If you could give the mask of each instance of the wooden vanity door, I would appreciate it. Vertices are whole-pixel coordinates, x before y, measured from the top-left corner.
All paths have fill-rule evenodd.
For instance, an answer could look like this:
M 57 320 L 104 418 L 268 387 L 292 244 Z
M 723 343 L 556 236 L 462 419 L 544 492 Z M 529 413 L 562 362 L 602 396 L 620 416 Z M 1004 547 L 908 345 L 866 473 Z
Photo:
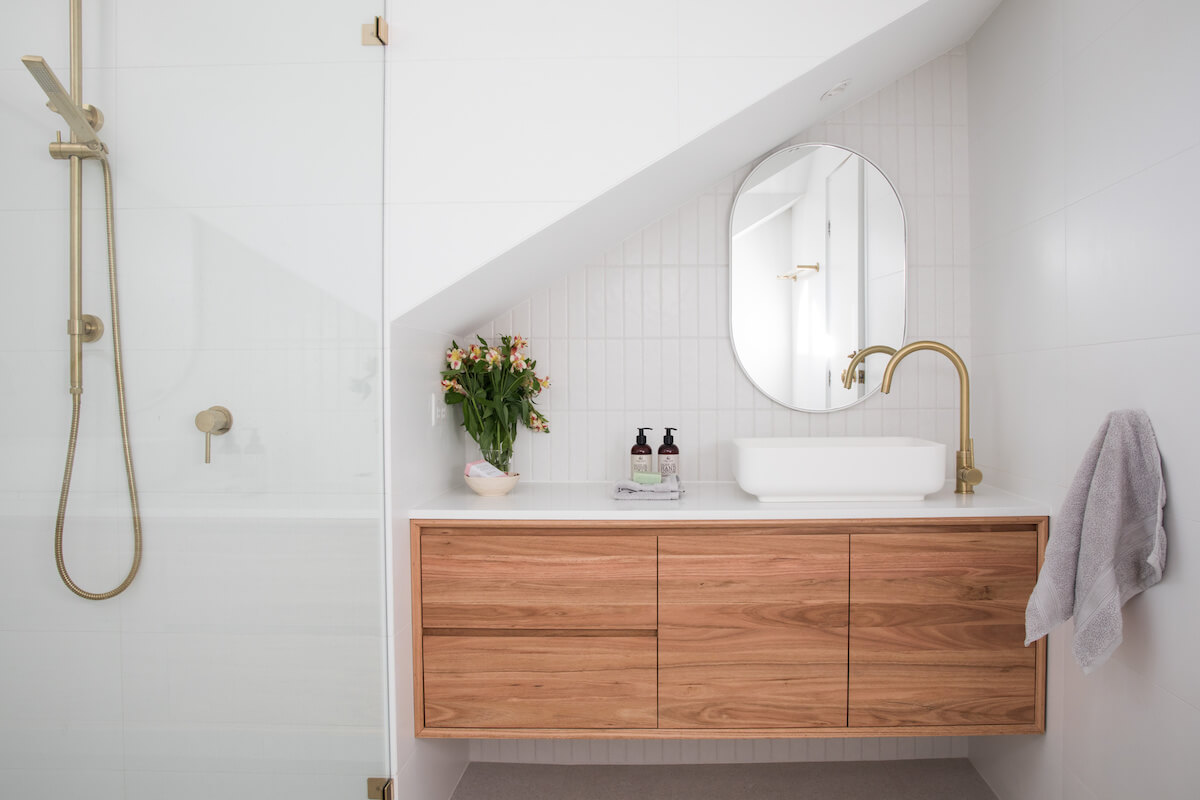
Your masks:
M 787 728 L 846 725 L 847 684 L 848 536 L 844 534 L 784 534 L 730 533 L 727 529 L 692 535 L 659 535 L 659 728 Z
M 851 535 L 849 727 L 1015 724 L 1034 724 L 1042 712 L 1036 709 L 1036 648 L 1023 646 L 1025 606 L 1035 583 L 1038 560 L 1038 532 L 1031 530 L 1003 530 L 956 531 L 949 528 L 930 533 L 858 534 Z

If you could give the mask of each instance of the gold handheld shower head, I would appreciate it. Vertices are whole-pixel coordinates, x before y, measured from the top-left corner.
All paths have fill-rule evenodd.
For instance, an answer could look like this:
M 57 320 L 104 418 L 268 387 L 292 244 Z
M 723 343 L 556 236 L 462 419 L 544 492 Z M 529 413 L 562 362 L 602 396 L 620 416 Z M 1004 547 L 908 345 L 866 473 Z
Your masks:
M 45 60 L 39 56 L 24 56 L 21 60 L 49 98 L 48 107 L 64 118 L 79 141 L 94 150 L 108 150 L 95 132 L 103 125 L 103 115 L 96 109 L 90 106 L 81 107 L 74 102 Z

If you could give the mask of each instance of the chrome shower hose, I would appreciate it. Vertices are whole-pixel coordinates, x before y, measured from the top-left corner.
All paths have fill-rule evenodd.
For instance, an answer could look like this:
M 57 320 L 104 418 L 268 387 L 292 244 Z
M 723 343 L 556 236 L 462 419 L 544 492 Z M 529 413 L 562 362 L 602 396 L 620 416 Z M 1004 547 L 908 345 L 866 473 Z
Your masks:
M 78 433 L 81 404 L 81 391 L 72 391 L 72 415 L 62 488 L 58 508 L 55 532 L 55 559 L 59 575 L 66 586 L 79 597 L 92 600 L 105 600 L 122 593 L 133 581 L 138 571 L 142 556 L 142 539 L 141 522 L 128 428 L 121 350 L 114 236 L 114 207 L 111 171 L 107 158 L 99 158 L 103 167 L 105 195 L 109 285 L 115 378 L 119 419 L 132 516 L 134 547 L 132 562 L 127 575 L 119 585 L 109 591 L 97 593 L 84 590 L 73 581 L 66 567 L 63 551 L 64 525 Z

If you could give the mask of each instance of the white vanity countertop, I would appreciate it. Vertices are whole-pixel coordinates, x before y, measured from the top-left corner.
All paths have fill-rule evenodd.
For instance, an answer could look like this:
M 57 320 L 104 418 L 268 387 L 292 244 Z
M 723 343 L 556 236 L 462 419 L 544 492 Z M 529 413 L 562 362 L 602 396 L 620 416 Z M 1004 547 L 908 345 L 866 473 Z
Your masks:
M 1045 516 L 1051 512 L 1046 504 L 984 485 L 977 486 L 974 495 L 955 495 L 953 481 L 948 481 L 943 489 L 921 501 L 762 503 L 732 482 L 686 482 L 684 497 L 677 501 L 611 500 L 612 483 L 522 483 L 504 497 L 480 497 L 464 485 L 411 509 L 412 519 L 505 520 L 755 520 L 810 519 L 934 518 L 1015 516 Z

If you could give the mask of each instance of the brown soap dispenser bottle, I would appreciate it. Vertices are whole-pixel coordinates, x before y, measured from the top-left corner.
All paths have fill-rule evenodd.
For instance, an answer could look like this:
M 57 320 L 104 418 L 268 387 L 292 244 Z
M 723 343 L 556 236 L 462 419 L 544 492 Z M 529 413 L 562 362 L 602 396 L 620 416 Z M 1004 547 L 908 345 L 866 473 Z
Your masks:
M 673 431 L 678 430 L 667 426 L 663 441 L 658 450 L 658 463 L 659 471 L 664 479 L 671 475 L 679 475 L 679 448 L 674 443 Z
M 648 473 L 652 471 L 652 449 L 647 443 L 645 431 L 653 428 L 638 428 L 638 433 L 635 444 L 631 449 L 631 470 L 630 479 L 633 480 L 633 473 Z

